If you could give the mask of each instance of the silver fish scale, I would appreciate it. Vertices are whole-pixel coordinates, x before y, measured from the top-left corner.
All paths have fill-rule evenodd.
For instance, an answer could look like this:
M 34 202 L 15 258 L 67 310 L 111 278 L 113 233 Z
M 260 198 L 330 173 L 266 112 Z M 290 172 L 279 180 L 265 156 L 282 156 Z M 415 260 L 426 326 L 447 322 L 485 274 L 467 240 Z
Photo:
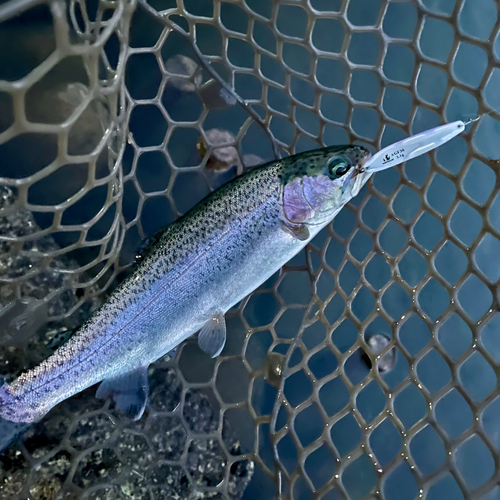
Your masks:
M 24 368 L 36 366 L 94 311 L 105 295 L 127 276 L 142 239 L 178 218 L 204 196 L 249 166 L 274 159 L 281 149 L 290 154 L 324 145 L 359 142 L 375 148 L 446 121 L 486 115 L 453 143 L 402 168 L 376 174 L 367 187 L 305 251 L 227 315 L 228 344 L 218 360 L 207 359 L 192 340 L 181 345 L 174 360 L 164 358 L 150 368 L 151 396 L 145 416 L 137 423 L 129 422 L 88 391 L 61 404 L 0 458 L 0 498 L 14 499 L 184 499 L 207 498 L 350 499 L 455 498 L 491 500 L 499 496 L 499 317 L 500 189 L 498 167 L 500 28 L 498 5 L 494 0 L 328 1 L 215 0 L 211 2 L 61 1 L 12 1 L 0 6 L 0 371 L 10 381 Z M 211 63 L 208 67 L 197 58 L 200 52 Z M 374 348 L 373 335 L 386 339 Z

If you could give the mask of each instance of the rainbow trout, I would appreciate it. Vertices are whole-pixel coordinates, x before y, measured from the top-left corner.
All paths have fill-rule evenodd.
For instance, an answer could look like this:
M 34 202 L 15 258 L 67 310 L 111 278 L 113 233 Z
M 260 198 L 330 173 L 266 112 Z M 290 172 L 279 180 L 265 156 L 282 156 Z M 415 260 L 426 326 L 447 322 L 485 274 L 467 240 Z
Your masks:
M 13 422 L 32 422 L 41 418 L 58 403 L 99 382 L 97 397 L 113 397 L 117 407 L 136 419 L 142 415 L 147 402 L 148 390 L 147 370 L 149 365 L 199 330 L 198 341 L 201 348 L 215 358 L 222 350 L 226 337 L 224 313 L 259 286 L 302 249 L 325 226 L 329 223 L 349 200 L 358 193 L 371 174 L 362 168 L 370 154 L 361 146 L 340 146 L 305 152 L 255 168 L 215 191 L 184 216 L 158 233 L 134 272 L 115 289 L 108 299 L 72 337 L 50 357 L 9 384 L 0 387 L 0 417 Z

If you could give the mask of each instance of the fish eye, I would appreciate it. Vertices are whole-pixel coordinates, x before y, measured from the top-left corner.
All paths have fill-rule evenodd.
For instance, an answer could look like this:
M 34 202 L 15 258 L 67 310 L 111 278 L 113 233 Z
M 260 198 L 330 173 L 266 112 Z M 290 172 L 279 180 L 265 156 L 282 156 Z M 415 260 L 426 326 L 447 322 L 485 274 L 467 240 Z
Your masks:
M 351 166 L 345 158 L 333 158 L 327 163 L 328 174 L 330 178 L 335 179 L 340 177 L 346 174 L 349 170 Z

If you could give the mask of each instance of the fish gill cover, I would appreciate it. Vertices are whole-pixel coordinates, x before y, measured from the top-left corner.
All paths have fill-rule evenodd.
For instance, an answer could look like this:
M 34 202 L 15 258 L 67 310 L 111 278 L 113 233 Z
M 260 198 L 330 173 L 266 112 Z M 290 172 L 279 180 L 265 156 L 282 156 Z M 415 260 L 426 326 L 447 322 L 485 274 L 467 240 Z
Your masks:
M 392 2 L 377 0 L 182 2 L 100 1 L 4 2 L 0 8 L 0 367 L 7 380 L 43 360 L 69 337 L 131 269 L 142 240 L 179 217 L 212 190 L 252 166 L 286 154 L 328 145 L 358 142 L 374 150 L 441 123 L 483 115 L 466 133 L 433 153 L 376 175 L 367 186 L 304 251 L 227 315 L 228 342 L 220 357 L 212 361 L 190 340 L 179 347 L 174 359 L 164 358 L 149 369 L 151 397 L 143 419 L 132 423 L 88 391 L 63 403 L 29 430 L 0 426 L 2 444 L 23 436 L 0 457 L 0 496 L 7 499 L 256 498 L 331 499 L 496 498 L 498 494 L 500 319 L 498 308 L 500 237 L 500 187 L 499 12 L 495 0 L 428 0 Z

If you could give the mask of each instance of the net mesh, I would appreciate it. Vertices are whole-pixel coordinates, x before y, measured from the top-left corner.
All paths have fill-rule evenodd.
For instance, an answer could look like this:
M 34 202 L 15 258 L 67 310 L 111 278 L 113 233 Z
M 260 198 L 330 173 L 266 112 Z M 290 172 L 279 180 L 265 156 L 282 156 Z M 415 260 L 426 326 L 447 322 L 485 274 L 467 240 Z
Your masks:
M 86 392 L 60 405 L 2 457 L 0 473 L 1 498 L 213 498 L 368 499 L 459 498 L 492 500 L 498 497 L 500 318 L 498 311 L 500 236 L 500 183 L 498 174 L 500 102 L 498 98 L 500 46 L 498 5 L 492 0 L 319 0 L 279 2 L 264 0 L 213 2 L 154 0 L 149 1 L 76 1 L 6 2 L 0 8 L 0 231 L 1 370 L 8 379 L 47 356 L 95 309 L 107 291 L 130 270 L 140 241 L 188 210 L 213 189 L 260 161 L 324 145 L 358 142 L 373 150 L 446 121 L 482 116 L 466 133 L 433 153 L 376 175 L 330 226 L 282 270 L 227 314 L 228 343 L 219 359 L 207 359 L 192 339 L 181 345 L 174 359 L 163 358 L 150 369 L 151 397 L 146 415 L 132 423 Z

